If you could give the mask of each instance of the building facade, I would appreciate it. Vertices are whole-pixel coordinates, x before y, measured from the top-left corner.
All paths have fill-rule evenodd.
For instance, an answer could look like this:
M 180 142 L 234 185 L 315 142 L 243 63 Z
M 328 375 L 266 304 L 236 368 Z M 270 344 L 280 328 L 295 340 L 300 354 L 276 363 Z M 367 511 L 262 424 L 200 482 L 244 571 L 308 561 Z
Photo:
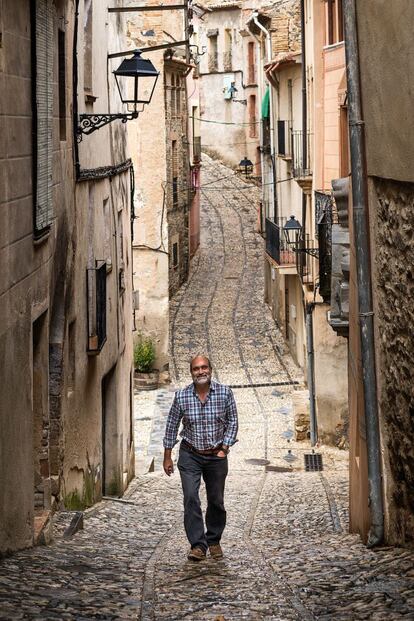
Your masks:
M 128 43 L 130 48 L 162 48 L 147 52 L 160 74 L 151 104 L 128 129 L 128 137 L 135 168 L 140 172 L 135 192 L 136 220 L 134 227 L 134 289 L 139 302 L 135 314 L 137 331 L 153 339 L 156 349 L 156 367 L 168 374 L 169 362 L 169 301 L 187 279 L 190 266 L 190 258 L 198 248 L 200 231 L 199 219 L 200 147 L 193 145 L 193 125 L 189 116 L 189 104 L 194 109 L 198 106 L 197 91 L 194 92 L 192 73 L 195 67 L 190 61 L 185 46 L 175 46 L 174 42 L 183 41 L 187 17 L 183 10 L 169 9 L 167 2 L 164 9 L 128 13 Z M 187 81 L 192 85 L 188 91 Z
M 320 63 L 319 59 L 330 55 L 332 45 L 337 53 L 337 45 L 328 43 L 324 11 L 328 8 L 328 3 L 307 3 L 293 0 L 289 2 L 274 2 L 271 7 L 254 12 L 248 20 L 249 30 L 261 40 L 261 60 L 268 91 L 264 92 L 261 122 L 262 126 L 261 167 L 263 171 L 262 228 L 266 238 L 265 267 L 265 299 L 285 337 L 293 358 L 304 371 L 308 380 L 311 412 L 315 412 L 315 435 L 322 441 L 345 446 L 347 442 L 347 408 L 346 342 L 333 331 L 326 318 L 331 302 L 330 238 L 332 217 L 331 180 L 340 176 L 339 159 L 329 155 L 338 153 L 339 135 L 337 112 L 332 109 L 336 87 L 328 73 L 331 67 Z M 285 227 L 292 219 L 302 227 L 294 243 L 288 243 Z M 309 13 L 313 4 L 318 5 L 318 14 Z M 338 46 L 342 51 L 342 75 L 344 70 L 343 42 Z M 328 164 L 332 167 L 324 174 Z
M 392 2 L 357 1 L 343 4 L 348 17 L 345 30 L 346 44 L 349 48 L 348 69 L 348 90 L 352 179 L 361 179 L 362 195 L 354 182 L 349 197 L 350 254 L 349 353 L 348 369 L 350 386 L 350 527 L 372 545 L 382 541 L 396 545 L 412 545 L 414 534 L 413 390 L 411 376 L 413 346 L 411 336 L 412 311 L 410 299 L 412 290 L 414 177 L 412 165 L 413 151 L 412 127 L 408 122 L 414 100 L 405 80 L 414 67 L 414 55 L 410 25 L 414 18 L 414 6 L 407 0 Z M 361 221 L 357 216 L 358 205 L 362 206 L 367 229 L 368 250 L 365 260 L 360 251 Z M 371 296 L 369 311 L 364 306 L 363 287 L 359 278 L 361 273 L 365 274 Z M 359 94 L 352 79 L 351 62 L 359 59 Z M 355 132 L 355 121 L 362 121 L 360 133 Z M 375 355 L 368 357 L 366 351 L 371 347 Z M 372 335 L 367 346 L 365 337 L 367 332 Z M 366 163 L 361 169 L 361 154 Z M 374 377 L 369 384 L 364 377 Z M 394 104 L 398 92 L 398 107 Z
M 213 0 L 195 4 L 194 40 L 201 54 L 198 68 L 200 96 L 199 119 L 201 123 L 201 131 L 203 150 L 233 167 L 237 167 L 246 156 L 254 164 L 254 175 L 261 176 L 258 148 L 260 141 L 260 131 L 259 112 L 260 108 L 258 58 L 258 43 L 246 26 L 247 15 L 251 12 L 256 2 L 231 2 L 227 0 L 217 1 Z
M 58 507 L 82 508 L 93 504 L 105 494 L 121 495 L 133 475 L 132 398 L 132 329 L 130 161 L 125 150 L 125 129 L 120 123 L 108 126 L 78 142 L 77 126 L 80 113 L 106 113 L 120 110 L 110 73 L 107 85 L 107 54 L 121 47 L 122 25 L 108 16 L 107 3 L 20 0 L 3 4 L 1 23 L 3 42 L 0 52 L 2 208 L 1 212 L 3 281 L 1 287 L 1 429 L 1 520 L 0 550 L 2 554 L 48 539 L 51 513 Z

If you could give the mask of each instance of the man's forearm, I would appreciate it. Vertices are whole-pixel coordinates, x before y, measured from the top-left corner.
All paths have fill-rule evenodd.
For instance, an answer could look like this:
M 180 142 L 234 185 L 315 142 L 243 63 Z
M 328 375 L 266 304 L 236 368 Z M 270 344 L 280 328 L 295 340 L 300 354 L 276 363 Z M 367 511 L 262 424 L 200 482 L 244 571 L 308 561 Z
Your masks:
M 172 449 L 170 448 L 165 448 L 164 451 L 164 459 L 172 458 L 171 457 L 172 453 Z

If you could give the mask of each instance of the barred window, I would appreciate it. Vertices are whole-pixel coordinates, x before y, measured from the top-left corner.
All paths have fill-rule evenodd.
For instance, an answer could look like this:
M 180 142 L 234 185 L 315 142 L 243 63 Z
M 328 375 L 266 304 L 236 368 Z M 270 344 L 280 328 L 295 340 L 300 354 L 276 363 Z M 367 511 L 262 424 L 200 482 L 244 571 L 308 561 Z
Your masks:
M 33 167 L 34 173 L 33 177 L 34 185 L 33 189 L 34 205 L 34 229 L 35 237 L 39 237 L 49 229 L 53 218 L 52 191 L 52 146 L 53 98 L 53 68 L 54 46 L 54 9 L 52 0 L 39 0 L 32 5 L 33 71 Z

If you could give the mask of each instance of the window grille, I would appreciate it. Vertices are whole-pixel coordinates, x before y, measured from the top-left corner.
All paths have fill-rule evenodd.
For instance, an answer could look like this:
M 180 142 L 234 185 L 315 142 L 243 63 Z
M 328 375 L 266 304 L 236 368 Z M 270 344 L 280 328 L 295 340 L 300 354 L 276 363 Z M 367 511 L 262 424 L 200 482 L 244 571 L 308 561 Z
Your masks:
M 33 6 L 32 12 L 33 62 L 33 166 L 34 229 L 35 237 L 40 237 L 49 229 L 53 218 L 52 189 L 52 167 L 53 147 L 52 136 L 53 114 L 53 69 L 54 47 L 54 9 L 52 0 L 38 0 Z
M 87 351 L 91 354 L 98 354 L 102 349 L 107 339 L 106 326 L 106 261 L 96 261 L 96 267 L 87 269 L 87 303 L 88 325 L 88 342 Z

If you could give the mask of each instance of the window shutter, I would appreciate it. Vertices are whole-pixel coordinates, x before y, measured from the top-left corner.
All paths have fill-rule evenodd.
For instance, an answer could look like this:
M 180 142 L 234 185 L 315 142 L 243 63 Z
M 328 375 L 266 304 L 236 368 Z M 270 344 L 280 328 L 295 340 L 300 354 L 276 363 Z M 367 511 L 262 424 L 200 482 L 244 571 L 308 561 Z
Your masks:
M 35 118 L 34 147 L 35 159 L 35 220 L 34 224 L 36 233 L 41 233 L 50 226 L 53 217 L 52 194 L 52 158 L 53 86 L 54 29 L 54 14 L 52 0 L 37 0 L 35 12 L 35 106 L 34 114 Z

